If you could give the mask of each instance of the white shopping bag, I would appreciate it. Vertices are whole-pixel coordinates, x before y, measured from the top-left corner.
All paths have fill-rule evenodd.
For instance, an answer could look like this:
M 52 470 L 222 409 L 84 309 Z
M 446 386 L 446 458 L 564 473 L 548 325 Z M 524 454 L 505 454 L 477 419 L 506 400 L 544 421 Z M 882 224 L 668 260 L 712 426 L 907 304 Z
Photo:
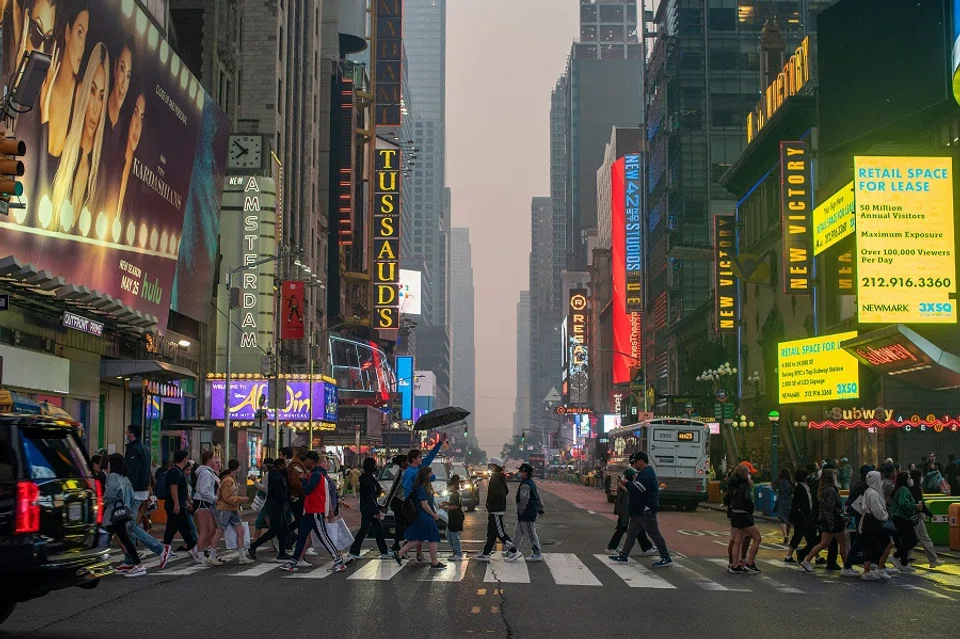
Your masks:
M 327 524 L 327 531 L 333 543 L 338 550 L 344 550 L 350 547 L 353 543 L 355 538 L 349 529 L 345 521 L 342 518 Z
M 227 550 L 237 550 L 237 536 L 235 526 L 228 526 L 224 531 L 223 535 Z M 243 548 L 248 549 L 250 545 L 250 539 L 249 524 L 246 522 L 242 522 L 244 533 Z
M 448 511 L 442 509 L 437 512 L 439 519 L 443 521 L 447 525 L 449 525 L 449 515 Z

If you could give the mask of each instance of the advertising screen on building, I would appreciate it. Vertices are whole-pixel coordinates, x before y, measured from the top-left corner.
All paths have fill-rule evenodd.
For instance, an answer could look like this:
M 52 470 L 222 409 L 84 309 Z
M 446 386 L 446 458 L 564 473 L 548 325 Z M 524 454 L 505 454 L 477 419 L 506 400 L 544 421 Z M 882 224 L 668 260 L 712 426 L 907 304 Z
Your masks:
M 400 324 L 400 286 L 400 275 L 399 271 L 401 207 L 400 178 L 401 152 L 397 147 L 376 148 L 376 174 L 374 220 L 374 275 L 373 279 L 375 312 L 374 326 L 379 329 L 398 329 Z
M 613 414 L 605 414 L 603 417 L 603 433 L 607 433 L 622 425 L 622 419 L 621 415 Z
M 784 292 L 788 294 L 812 295 L 812 276 L 813 268 L 811 244 L 812 200 L 811 177 L 807 143 L 803 141 L 782 141 L 780 145 L 781 193 L 781 215 L 783 279 Z
M 613 350 L 611 354 L 614 384 L 628 383 L 632 377 L 631 371 L 640 368 L 642 324 L 642 234 L 639 211 L 639 155 L 629 155 L 617 160 L 611 168 L 611 202 L 612 310 Z
M 813 210 L 813 252 L 815 256 L 854 232 L 856 224 L 854 186 L 851 182 L 831 196 Z
M 396 363 L 397 389 L 401 397 L 401 420 L 412 420 L 414 397 L 414 358 L 409 356 L 396 356 Z
M 22 208 L 11 209 L 9 216 L 0 216 L 0 253 L 18 258 L 65 280 L 111 296 L 130 307 L 157 318 L 161 330 L 166 327 L 179 255 L 184 253 L 201 268 L 196 280 L 211 284 L 210 237 L 216 237 L 215 222 L 223 176 L 229 122 L 139 6 L 131 0 L 99 0 L 40 2 L 11 1 L 3 3 L 3 74 L 9 78 L 16 70 L 22 53 L 39 50 L 55 58 L 35 109 L 19 116 L 11 132 L 25 143 Z M 187 280 L 180 280 L 185 292 L 179 301 L 189 314 L 197 311 L 185 297 L 197 291 Z
M 858 318 L 861 323 L 955 323 L 957 319 L 955 238 L 954 234 L 953 159 L 949 157 L 910 157 L 858 156 L 854 157 L 857 243 L 857 288 Z
M 400 269 L 399 274 L 399 295 L 400 313 L 407 315 L 422 315 L 422 273 L 416 270 Z
M 812 403 L 830 400 L 854 399 L 859 397 L 859 365 L 856 358 L 840 347 L 842 341 L 857 337 L 856 331 L 778 343 L 778 378 L 780 403 Z
M 714 246 L 715 324 L 717 331 L 723 333 L 736 331 L 738 315 L 737 300 L 737 283 L 733 272 L 732 263 L 735 256 L 735 215 L 714 215 Z
M 270 404 L 269 382 L 265 379 L 230 379 L 230 406 L 231 418 L 240 421 L 254 421 L 261 396 L 266 398 L 267 419 L 274 420 L 274 411 Z M 311 411 L 309 379 L 287 380 L 284 406 L 280 412 L 280 421 L 304 422 L 310 420 Z M 326 381 L 313 381 L 313 419 L 317 422 L 326 422 L 335 423 L 337 419 L 338 393 L 336 385 Z M 225 379 L 207 381 L 207 387 L 210 404 L 209 419 L 220 420 L 224 419 L 224 405 Z

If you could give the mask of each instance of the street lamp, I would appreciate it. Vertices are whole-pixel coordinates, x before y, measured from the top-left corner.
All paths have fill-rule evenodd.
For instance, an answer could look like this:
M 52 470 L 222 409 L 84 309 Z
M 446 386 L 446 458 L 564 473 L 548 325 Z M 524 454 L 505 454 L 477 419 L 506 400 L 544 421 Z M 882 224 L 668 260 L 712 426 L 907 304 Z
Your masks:
M 771 410 L 768 415 L 771 425 L 771 480 L 775 482 L 778 472 L 778 446 L 779 442 L 778 427 L 780 416 L 779 412 L 775 410 Z

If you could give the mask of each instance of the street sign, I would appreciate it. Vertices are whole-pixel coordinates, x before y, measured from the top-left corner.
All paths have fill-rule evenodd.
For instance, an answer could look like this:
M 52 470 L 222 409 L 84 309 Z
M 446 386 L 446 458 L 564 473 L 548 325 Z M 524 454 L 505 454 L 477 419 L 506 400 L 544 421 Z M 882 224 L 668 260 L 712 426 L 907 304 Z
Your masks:
M 727 398 L 728 398 L 726 389 L 720 388 L 717 392 L 716 397 L 717 395 L 717 398 L 721 403 L 726 402 Z
M 0 297 L 0 311 L 5 311 L 9 309 L 9 295 L 3 293 Z
M 690 402 L 686 402 L 684 408 L 685 412 L 689 415 L 691 415 L 694 411 L 694 407 L 692 403 Z

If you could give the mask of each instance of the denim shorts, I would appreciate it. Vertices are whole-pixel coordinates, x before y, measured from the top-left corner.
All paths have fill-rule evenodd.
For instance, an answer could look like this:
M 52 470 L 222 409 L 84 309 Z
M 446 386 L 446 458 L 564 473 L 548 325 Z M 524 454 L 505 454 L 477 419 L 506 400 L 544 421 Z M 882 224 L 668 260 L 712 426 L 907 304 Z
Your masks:
M 242 522 L 239 513 L 236 511 L 216 510 L 216 514 L 217 524 L 220 529 L 225 529 L 231 526 L 239 526 Z

